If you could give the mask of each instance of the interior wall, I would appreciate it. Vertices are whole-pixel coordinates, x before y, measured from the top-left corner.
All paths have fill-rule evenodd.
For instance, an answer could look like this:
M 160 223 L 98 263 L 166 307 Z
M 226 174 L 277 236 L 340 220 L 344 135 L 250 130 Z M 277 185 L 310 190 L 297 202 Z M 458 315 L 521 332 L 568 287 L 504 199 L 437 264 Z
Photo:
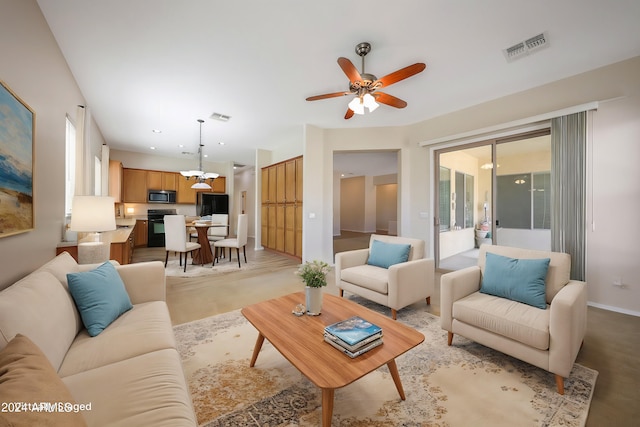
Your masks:
M 389 231 L 389 221 L 397 221 L 397 184 L 384 184 L 382 185 L 376 185 L 376 229 L 388 233 Z
M 235 184 L 234 189 L 234 196 L 233 198 L 236 202 L 236 216 L 242 213 L 242 192 L 246 190 L 245 213 L 247 216 L 249 224 L 248 227 L 248 237 L 255 237 L 256 224 L 255 220 L 256 202 L 255 179 L 255 171 L 252 169 L 240 172 L 234 176 L 234 180 Z
M 3 56 L 0 62 L 0 79 L 35 112 L 34 177 L 34 196 L 35 230 L 6 237 L 0 239 L 0 288 L 6 287 L 55 256 L 55 248 L 62 238 L 65 215 L 65 118 L 68 114 L 75 121 L 77 105 L 85 105 L 85 101 L 35 0 L 0 0 L 0 50 Z M 88 151 L 99 153 L 103 140 L 95 123 L 90 121 L 91 146 Z M 86 167 L 89 174 L 93 177 L 93 157 Z
M 365 176 L 358 176 L 360 177 L 344 178 L 341 181 L 340 196 L 340 217 L 341 229 L 345 231 L 361 232 L 365 232 Z
M 310 194 L 314 204 L 322 213 L 322 225 L 312 221 L 305 215 L 304 225 L 306 240 L 303 236 L 303 255 L 305 259 L 320 259 L 332 264 L 333 256 L 333 202 L 332 185 L 320 184 L 324 181 L 331 184 L 333 175 L 333 153 L 339 151 L 393 150 L 398 152 L 398 185 L 400 189 L 398 208 L 398 233 L 404 236 L 421 238 L 427 240 L 431 230 L 428 223 L 428 210 L 429 203 L 425 192 L 428 170 L 425 166 L 428 152 L 410 141 L 406 133 L 406 128 L 396 127 L 387 127 L 364 129 L 321 129 L 308 125 L 305 139 L 305 157 L 310 152 L 314 152 L 313 163 L 305 161 L 305 176 L 324 176 L 322 180 L 316 178 L 310 186 L 318 190 L 313 192 L 308 191 L 307 184 L 310 180 L 305 180 L 305 195 Z M 319 230 L 328 230 L 324 235 Z
M 333 215 L 332 213 L 333 221 L 333 236 L 340 236 L 341 232 L 341 214 L 340 216 L 341 205 L 340 201 L 341 195 L 341 173 L 334 171 L 333 176 Z
M 594 305 L 640 316 L 640 232 L 638 217 L 640 210 L 640 169 L 637 164 L 640 158 L 640 82 L 636 93 L 620 99 L 602 103 L 597 111 L 593 113 L 588 163 L 588 191 L 587 216 L 589 227 L 587 231 L 587 276 L 589 301 Z M 622 287 L 612 285 L 618 279 L 622 282 Z M 638 80 L 640 75 L 640 65 L 636 70 Z

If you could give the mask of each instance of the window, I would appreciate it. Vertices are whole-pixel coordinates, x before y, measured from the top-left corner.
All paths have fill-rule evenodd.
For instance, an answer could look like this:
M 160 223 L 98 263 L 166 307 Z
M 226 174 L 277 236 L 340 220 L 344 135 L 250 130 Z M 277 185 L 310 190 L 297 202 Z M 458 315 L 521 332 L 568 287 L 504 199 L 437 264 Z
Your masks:
M 497 176 L 497 182 L 498 188 L 497 213 L 499 220 L 499 226 L 503 228 L 524 229 L 550 229 L 550 172 L 542 172 Z
M 65 214 L 70 217 L 73 196 L 75 192 L 75 182 L 76 160 L 76 130 L 74 125 L 67 115 L 66 120 L 66 141 L 65 148 L 66 152 L 65 163 Z
M 461 228 L 470 228 L 474 226 L 473 214 L 474 200 L 474 177 L 471 175 L 456 171 L 455 174 L 455 226 Z
M 464 228 L 474 228 L 474 208 L 475 200 L 474 196 L 475 192 L 474 185 L 474 176 L 465 174 L 465 217 Z
M 439 211 L 440 223 L 439 228 L 441 232 L 446 231 L 450 229 L 451 221 L 451 176 L 450 169 L 442 166 L 441 165 L 439 175 Z

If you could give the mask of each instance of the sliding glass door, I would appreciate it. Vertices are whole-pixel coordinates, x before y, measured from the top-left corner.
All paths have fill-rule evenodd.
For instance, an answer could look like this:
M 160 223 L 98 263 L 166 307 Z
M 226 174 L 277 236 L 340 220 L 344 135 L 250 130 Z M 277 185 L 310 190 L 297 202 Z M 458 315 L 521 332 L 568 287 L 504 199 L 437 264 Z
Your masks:
M 549 129 L 535 132 L 435 151 L 436 178 L 436 191 L 434 204 L 437 208 L 435 223 L 435 253 L 438 269 L 457 270 L 477 263 L 477 250 L 481 244 L 496 244 L 546 250 L 550 250 L 550 171 L 551 159 Z
M 489 221 L 491 214 L 491 171 L 482 159 L 490 159 L 492 155 L 491 146 L 485 143 L 481 145 L 467 146 L 450 150 L 436 151 L 437 179 L 437 190 L 435 205 L 439 207 L 436 216 L 436 259 L 440 268 L 453 270 L 465 267 L 475 262 L 467 257 L 477 245 L 477 238 L 490 239 Z
M 543 250 L 551 250 L 550 219 L 551 215 L 550 196 L 551 157 L 550 136 L 546 134 L 496 143 L 496 160 L 497 166 L 495 176 L 496 187 L 495 208 L 495 244 L 516 247 Z

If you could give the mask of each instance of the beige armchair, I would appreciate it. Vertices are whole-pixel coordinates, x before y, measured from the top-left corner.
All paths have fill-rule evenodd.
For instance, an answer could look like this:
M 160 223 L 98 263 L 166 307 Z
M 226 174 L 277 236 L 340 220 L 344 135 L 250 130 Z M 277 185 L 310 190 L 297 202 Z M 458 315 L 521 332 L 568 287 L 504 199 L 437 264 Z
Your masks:
M 346 291 L 363 297 L 390 308 L 394 320 L 397 316 L 397 310 L 423 299 L 429 304 L 434 288 L 435 275 L 433 259 L 425 259 L 425 242 L 419 239 L 373 234 L 370 239 L 369 248 L 365 249 L 342 252 L 335 254 L 335 279 L 341 297 Z M 368 264 L 377 254 L 372 252 L 372 247 L 379 247 L 378 243 L 373 242 L 377 240 L 379 242 L 400 245 L 410 245 L 407 261 L 394 264 L 386 268 L 381 266 Z M 390 259 L 383 254 L 382 259 Z
M 585 282 L 570 280 L 570 256 L 564 253 L 528 250 L 502 246 L 481 245 L 479 254 L 478 265 L 442 275 L 441 280 L 441 327 L 448 331 L 448 344 L 451 345 L 455 333 L 555 374 L 558 394 L 564 394 L 564 380 L 570 373 L 585 336 L 587 316 L 587 291 Z M 540 295 L 543 306 L 546 299 L 546 310 L 509 299 L 480 292 L 486 264 L 487 252 L 515 259 L 550 259 L 544 285 L 544 294 Z

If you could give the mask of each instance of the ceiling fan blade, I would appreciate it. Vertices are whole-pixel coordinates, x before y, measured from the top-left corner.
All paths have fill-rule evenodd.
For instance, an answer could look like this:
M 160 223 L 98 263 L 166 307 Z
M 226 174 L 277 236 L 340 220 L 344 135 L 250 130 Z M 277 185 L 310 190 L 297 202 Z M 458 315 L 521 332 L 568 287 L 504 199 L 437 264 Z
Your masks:
M 344 118 L 346 119 L 350 119 L 354 115 L 354 111 L 349 108 L 348 108 Z
M 426 68 L 426 64 L 422 63 L 417 63 L 396 71 L 383 77 L 378 80 L 378 82 L 382 83 L 382 87 L 387 87 L 402 80 L 412 76 L 421 72 Z
M 349 59 L 343 57 L 339 57 L 337 62 L 343 71 L 349 79 L 352 84 L 358 81 L 362 81 L 362 78 L 360 74 L 357 69 Z
M 338 97 L 342 96 L 349 95 L 352 93 L 347 91 L 348 92 L 342 91 L 344 92 L 339 92 L 320 95 L 309 97 L 305 99 L 308 101 L 312 101 L 330 98 Z
M 388 94 L 381 92 L 375 92 L 373 95 L 377 102 L 391 106 L 397 108 L 404 108 L 408 105 L 406 102 L 398 98 Z

